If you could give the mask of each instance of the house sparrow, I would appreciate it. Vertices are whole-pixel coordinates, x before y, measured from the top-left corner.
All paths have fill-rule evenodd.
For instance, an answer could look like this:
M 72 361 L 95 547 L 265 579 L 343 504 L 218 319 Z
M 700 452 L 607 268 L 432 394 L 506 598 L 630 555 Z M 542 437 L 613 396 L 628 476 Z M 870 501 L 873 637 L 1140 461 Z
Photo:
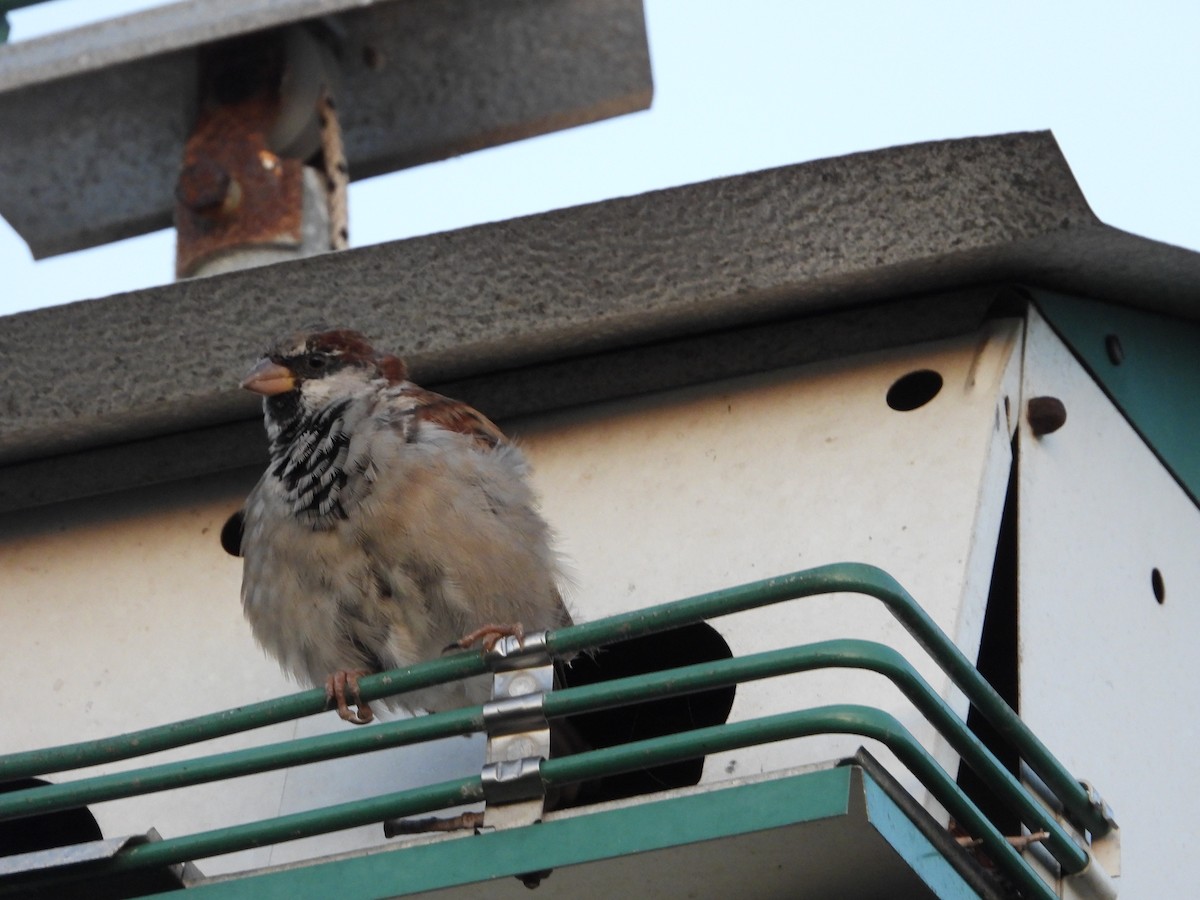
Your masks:
M 478 639 L 572 624 L 558 588 L 560 573 L 547 525 L 537 511 L 523 454 L 491 421 L 469 406 L 413 385 L 400 358 L 378 352 L 354 330 L 330 330 L 290 337 L 276 344 L 250 371 L 241 386 L 263 396 L 271 462 L 245 503 L 241 536 L 223 534 L 223 543 L 239 545 L 244 559 L 242 602 L 256 640 L 294 677 L 315 686 L 323 684 L 344 719 L 359 725 L 371 721 L 374 712 L 357 694 L 358 676 L 435 658 L 451 645 L 466 646 Z M 469 682 L 421 689 L 396 700 L 407 708 L 436 709 L 484 701 L 489 693 L 482 677 Z

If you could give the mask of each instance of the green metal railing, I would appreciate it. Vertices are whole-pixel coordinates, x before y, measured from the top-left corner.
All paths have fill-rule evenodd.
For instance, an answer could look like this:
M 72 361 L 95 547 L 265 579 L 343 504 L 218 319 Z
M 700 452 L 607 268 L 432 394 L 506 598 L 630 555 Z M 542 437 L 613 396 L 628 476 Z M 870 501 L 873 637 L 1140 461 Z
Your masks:
M 556 691 L 546 697 L 544 708 L 548 719 L 560 718 L 662 697 L 701 691 L 759 679 L 822 668 L 842 667 L 872 670 L 891 679 L 973 768 L 988 779 L 1011 808 L 1032 828 L 1049 832 L 1048 846 L 1065 870 L 1076 873 L 1087 865 L 1087 857 L 1044 807 L 1034 801 L 1013 777 L 962 723 L 945 702 L 896 650 L 870 641 L 836 640 Z M 373 729 L 312 737 L 227 753 L 212 758 L 156 766 L 0 796 L 0 818 L 38 814 L 157 791 L 178 788 L 303 764 L 476 732 L 483 729 L 483 708 L 479 706 L 381 725 Z
M 566 654 L 776 602 L 835 592 L 862 593 L 880 599 L 1016 749 L 1081 825 L 1100 835 L 1112 826 L 1107 817 L 899 584 L 879 568 L 840 563 L 553 631 L 547 642 L 552 654 Z M 841 639 L 551 692 L 545 698 L 544 710 L 550 719 L 817 668 L 844 667 L 873 670 L 889 678 L 1029 828 L 1048 832 L 1047 848 L 1068 875 L 1088 866 L 1089 855 L 992 755 L 905 659 L 889 647 L 865 641 Z M 981 839 L 989 854 L 1025 892 L 1050 898 L 1054 894 L 899 722 L 878 710 L 844 704 L 712 727 L 546 761 L 542 777 L 552 787 L 750 745 L 827 732 L 859 734 L 885 743 L 962 825 Z M 23 816 L 484 730 L 482 706 L 377 726 L 32 789 L 0 796 L 0 818 Z M 108 873 L 186 861 L 471 802 L 484 797 L 478 775 L 378 798 L 132 847 L 88 871 Z M 322 711 L 328 703 L 323 691 L 308 691 L 281 699 L 114 738 L 0 757 L 0 781 L 124 759 Z M 361 680 L 361 694 L 370 700 L 485 672 L 487 664 L 478 653 L 464 653 Z
M 979 837 L 991 856 L 1026 895 L 1052 900 L 1056 895 L 907 730 L 891 715 L 873 708 L 846 704 L 829 706 L 696 730 L 546 761 L 541 772 L 548 789 L 588 779 L 607 776 L 714 753 L 788 739 L 831 733 L 855 734 L 880 741 L 889 747 L 963 826 Z M 305 837 L 484 800 L 481 778 L 475 775 L 365 800 L 131 847 L 111 860 L 74 875 L 59 876 L 62 882 L 172 864 Z M 39 888 L 54 887 L 55 876 L 39 881 Z

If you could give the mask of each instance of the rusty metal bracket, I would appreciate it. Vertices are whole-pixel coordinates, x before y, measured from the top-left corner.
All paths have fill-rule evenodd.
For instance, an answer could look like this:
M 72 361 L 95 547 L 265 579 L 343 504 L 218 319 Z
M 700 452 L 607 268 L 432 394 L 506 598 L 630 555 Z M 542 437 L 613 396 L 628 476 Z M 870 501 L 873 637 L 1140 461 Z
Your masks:
M 318 37 L 300 25 L 213 45 L 202 53 L 200 113 L 185 146 L 176 188 L 175 224 L 177 231 L 176 276 L 181 278 L 199 274 L 215 259 L 232 254 L 248 254 L 244 266 L 346 246 L 331 234 L 330 214 L 336 208 L 340 216 L 339 235 L 345 230 L 345 180 L 333 177 L 345 164 L 332 99 L 332 85 L 336 80 L 336 60 Z M 315 192 L 321 200 L 315 203 L 307 196 Z M 325 160 L 326 152 L 338 158 Z
M 331 250 L 347 249 L 349 242 L 348 194 L 349 166 L 345 152 L 342 133 L 332 93 L 327 87 L 318 102 L 318 112 L 321 140 L 321 159 L 326 185 Z

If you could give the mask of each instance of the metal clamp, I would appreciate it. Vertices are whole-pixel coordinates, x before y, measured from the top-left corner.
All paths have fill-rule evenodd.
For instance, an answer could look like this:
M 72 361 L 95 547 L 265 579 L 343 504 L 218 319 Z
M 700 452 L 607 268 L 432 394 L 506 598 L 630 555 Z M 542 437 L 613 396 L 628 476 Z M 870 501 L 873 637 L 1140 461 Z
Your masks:
M 541 631 L 523 635 L 508 635 L 499 639 L 485 655 L 485 660 L 490 670 L 495 673 L 551 664 L 551 657 L 548 650 L 548 631 Z
M 505 805 L 534 800 L 541 802 L 545 795 L 545 786 L 542 780 L 540 770 L 542 759 L 538 757 L 499 761 L 486 764 L 481 771 L 481 778 L 485 801 L 489 808 L 494 805 Z
M 488 830 L 528 825 L 541 820 L 544 811 L 545 787 L 540 774 L 540 761 L 549 757 L 550 743 L 549 724 L 544 713 L 544 694 L 553 688 L 553 664 L 546 647 L 547 632 L 540 632 L 520 638 L 511 636 L 498 640 L 486 656 L 493 675 L 492 699 L 483 706 L 483 716 L 488 736 L 486 763 L 481 773 L 486 804 L 483 827 Z
M 521 691 L 517 695 L 489 701 L 483 705 L 483 719 L 489 737 L 510 735 L 528 731 L 537 731 L 548 727 L 548 722 L 544 710 L 544 694 L 541 690 L 533 691 Z M 524 687 L 524 679 L 520 679 L 516 687 Z
M 1080 784 L 1086 792 L 1090 805 L 1112 830 L 1118 828 L 1112 808 L 1108 805 L 1094 785 L 1085 780 L 1081 780 Z

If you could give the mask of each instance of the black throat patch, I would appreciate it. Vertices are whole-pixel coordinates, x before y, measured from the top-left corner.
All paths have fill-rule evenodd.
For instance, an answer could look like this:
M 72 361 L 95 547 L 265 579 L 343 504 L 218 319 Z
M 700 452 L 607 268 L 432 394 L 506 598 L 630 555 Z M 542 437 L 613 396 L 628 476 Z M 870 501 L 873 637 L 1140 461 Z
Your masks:
M 271 474 L 280 481 L 287 494 L 294 513 L 315 520 L 314 525 L 321 521 L 345 520 L 346 514 L 339 497 L 347 481 L 345 465 L 351 438 L 343 416 L 350 405 L 349 400 L 331 404 L 312 414 L 304 415 L 297 398 L 293 398 L 290 411 L 294 414 L 289 418 L 277 418 L 281 428 L 271 444 Z

